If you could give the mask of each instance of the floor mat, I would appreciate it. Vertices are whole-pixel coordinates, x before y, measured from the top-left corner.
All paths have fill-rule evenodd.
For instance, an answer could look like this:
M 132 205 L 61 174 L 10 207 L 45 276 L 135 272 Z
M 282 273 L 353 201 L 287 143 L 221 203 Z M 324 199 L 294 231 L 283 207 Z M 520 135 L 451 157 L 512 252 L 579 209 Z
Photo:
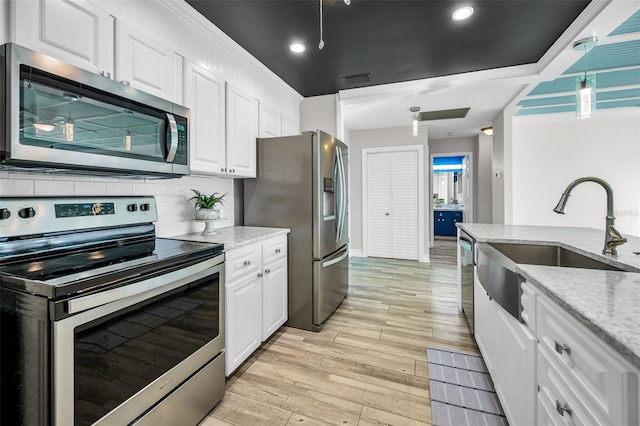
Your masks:
M 432 416 L 432 425 L 437 426 L 460 426 L 467 425 L 508 426 L 507 420 L 501 407 L 491 380 L 481 356 L 474 354 L 434 347 L 427 347 L 427 355 Z

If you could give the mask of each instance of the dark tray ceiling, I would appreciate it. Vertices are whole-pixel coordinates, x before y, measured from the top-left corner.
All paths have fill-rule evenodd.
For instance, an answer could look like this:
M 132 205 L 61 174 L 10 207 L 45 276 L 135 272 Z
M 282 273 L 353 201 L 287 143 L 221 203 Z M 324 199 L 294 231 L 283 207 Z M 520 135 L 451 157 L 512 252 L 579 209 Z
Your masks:
M 348 7 L 342 0 L 325 0 L 324 15 L 324 49 L 319 51 L 319 2 L 312 0 L 231 0 L 186 0 L 191 5 L 292 87 L 305 97 L 336 93 L 340 90 L 532 63 L 536 63 L 590 2 L 569 0 L 532 1 L 520 0 L 487 1 L 479 0 L 463 2 L 422 0 L 407 1 L 353 0 Z M 461 5 L 472 5 L 476 11 L 468 21 L 456 22 L 451 19 L 452 10 Z M 348 84 L 342 77 L 370 72 L 372 82 Z M 307 50 L 302 54 L 294 54 L 287 48 L 294 39 L 306 43 Z

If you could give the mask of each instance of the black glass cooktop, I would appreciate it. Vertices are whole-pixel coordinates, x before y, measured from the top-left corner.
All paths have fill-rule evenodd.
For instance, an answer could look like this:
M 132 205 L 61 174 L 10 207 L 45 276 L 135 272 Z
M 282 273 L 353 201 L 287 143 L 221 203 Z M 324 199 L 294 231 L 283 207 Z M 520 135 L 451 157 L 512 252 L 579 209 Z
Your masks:
M 27 261 L 0 266 L 0 285 L 12 287 L 20 287 L 21 282 L 34 282 L 54 287 L 59 287 L 101 277 L 106 281 L 110 276 L 132 268 L 151 268 L 156 269 L 161 266 L 165 268 L 172 268 L 184 263 L 203 258 L 212 257 L 223 251 L 223 244 L 196 242 L 162 238 L 152 238 L 147 240 L 131 242 L 124 244 L 110 244 L 77 251 L 63 251 L 53 255 L 40 256 L 36 253 Z

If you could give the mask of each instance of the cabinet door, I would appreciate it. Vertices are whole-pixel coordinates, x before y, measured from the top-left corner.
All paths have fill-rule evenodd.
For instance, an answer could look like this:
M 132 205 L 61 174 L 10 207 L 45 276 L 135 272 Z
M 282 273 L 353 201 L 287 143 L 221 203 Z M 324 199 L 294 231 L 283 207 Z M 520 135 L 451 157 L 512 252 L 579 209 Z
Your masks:
M 227 83 L 227 90 L 226 94 L 227 106 L 226 126 L 227 136 L 227 168 L 226 172 L 234 177 L 256 177 L 256 147 L 258 112 L 258 101 L 252 96 Z
M 133 87 L 162 98 L 179 103 L 177 98 L 178 56 L 173 51 L 152 38 L 119 21 L 117 25 L 116 37 L 117 41 L 116 60 L 116 80 L 127 82 Z
M 536 412 L 536 361 L 537 339 L 527 328 L 489 297 L 480 284 L 476 275 L 475 282 L 474 301 L 475 337 L 493 381 L 499 398 L 505 413 L 510 424 L 519 425 L 536 424 L 535 418 Z
M 112 77 L 114 66 L 114 28 L 113 19 L 108 13 L 86 0 L 34 0 L 26 1 L 18 0 L 11 3 L 14 9 L 13 22 L 16 43 L 36 51 L 41 52 L 95 73 L 107 73 Z
M 287 303 L 288 303 L 287 295 L 288 291 L 287 282 L 287 258 L 281 260 L 264 267 L 263 284 L 263 323 L 262 340 L 264 341 L 270 337 L 281 325 L 285 323 L 288 317 Z
M 189 61 L 185 61 L 185 84 L 184 93 L 186 106 L 190 108 L 190 165 L 192 173 L 213 174 L 221 174 L 226 166 L 225 149 L 225 84 L 224 80 L 205 69 Z
M 300 124 L 296 121 L 286 116 L 282 116 L 282 136 L 286 136 L 299 135 L 300 133 Z
M 260 118 L 259 116 L 260 136 L 258 136 L 262 138 L 275 137 L 282 136 L 282 114 L 276 110 L 269 107 L 261 104 L 260 107 Z
M 226 313 L 225 317 L 226 347 L 225 373 L 227 377 L 259 347 L 262 341 L 262 283 L 261 274 L 257 273 L 226 284 Z

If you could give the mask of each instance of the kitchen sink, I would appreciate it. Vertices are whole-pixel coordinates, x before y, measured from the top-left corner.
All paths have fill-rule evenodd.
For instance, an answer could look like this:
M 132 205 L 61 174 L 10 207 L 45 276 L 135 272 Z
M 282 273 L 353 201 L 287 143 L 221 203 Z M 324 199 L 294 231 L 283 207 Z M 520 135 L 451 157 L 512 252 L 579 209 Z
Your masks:
M 639 271 L 631 266 L 623 269 L 584 255 L 557 245 L 518 244 L 504 243 L 476 243 L 477 251 L 476 266 L 478 281 L 488 295 L 513 316 L 520 320 L 521 307 L 520 302 L 521 292 L 520 283 L 523 279 L 518 273 L 516 264 L 522 264 L 617 271 Z
M 489 243 L 489 245 L 507 257 L 515 263 L 522 264 L 565 267 L 618 271 L 623 271 L 625 270 L 603 262 L 583 255 L 562 247 L 555 245 L 515 244 L 505 243 Z

